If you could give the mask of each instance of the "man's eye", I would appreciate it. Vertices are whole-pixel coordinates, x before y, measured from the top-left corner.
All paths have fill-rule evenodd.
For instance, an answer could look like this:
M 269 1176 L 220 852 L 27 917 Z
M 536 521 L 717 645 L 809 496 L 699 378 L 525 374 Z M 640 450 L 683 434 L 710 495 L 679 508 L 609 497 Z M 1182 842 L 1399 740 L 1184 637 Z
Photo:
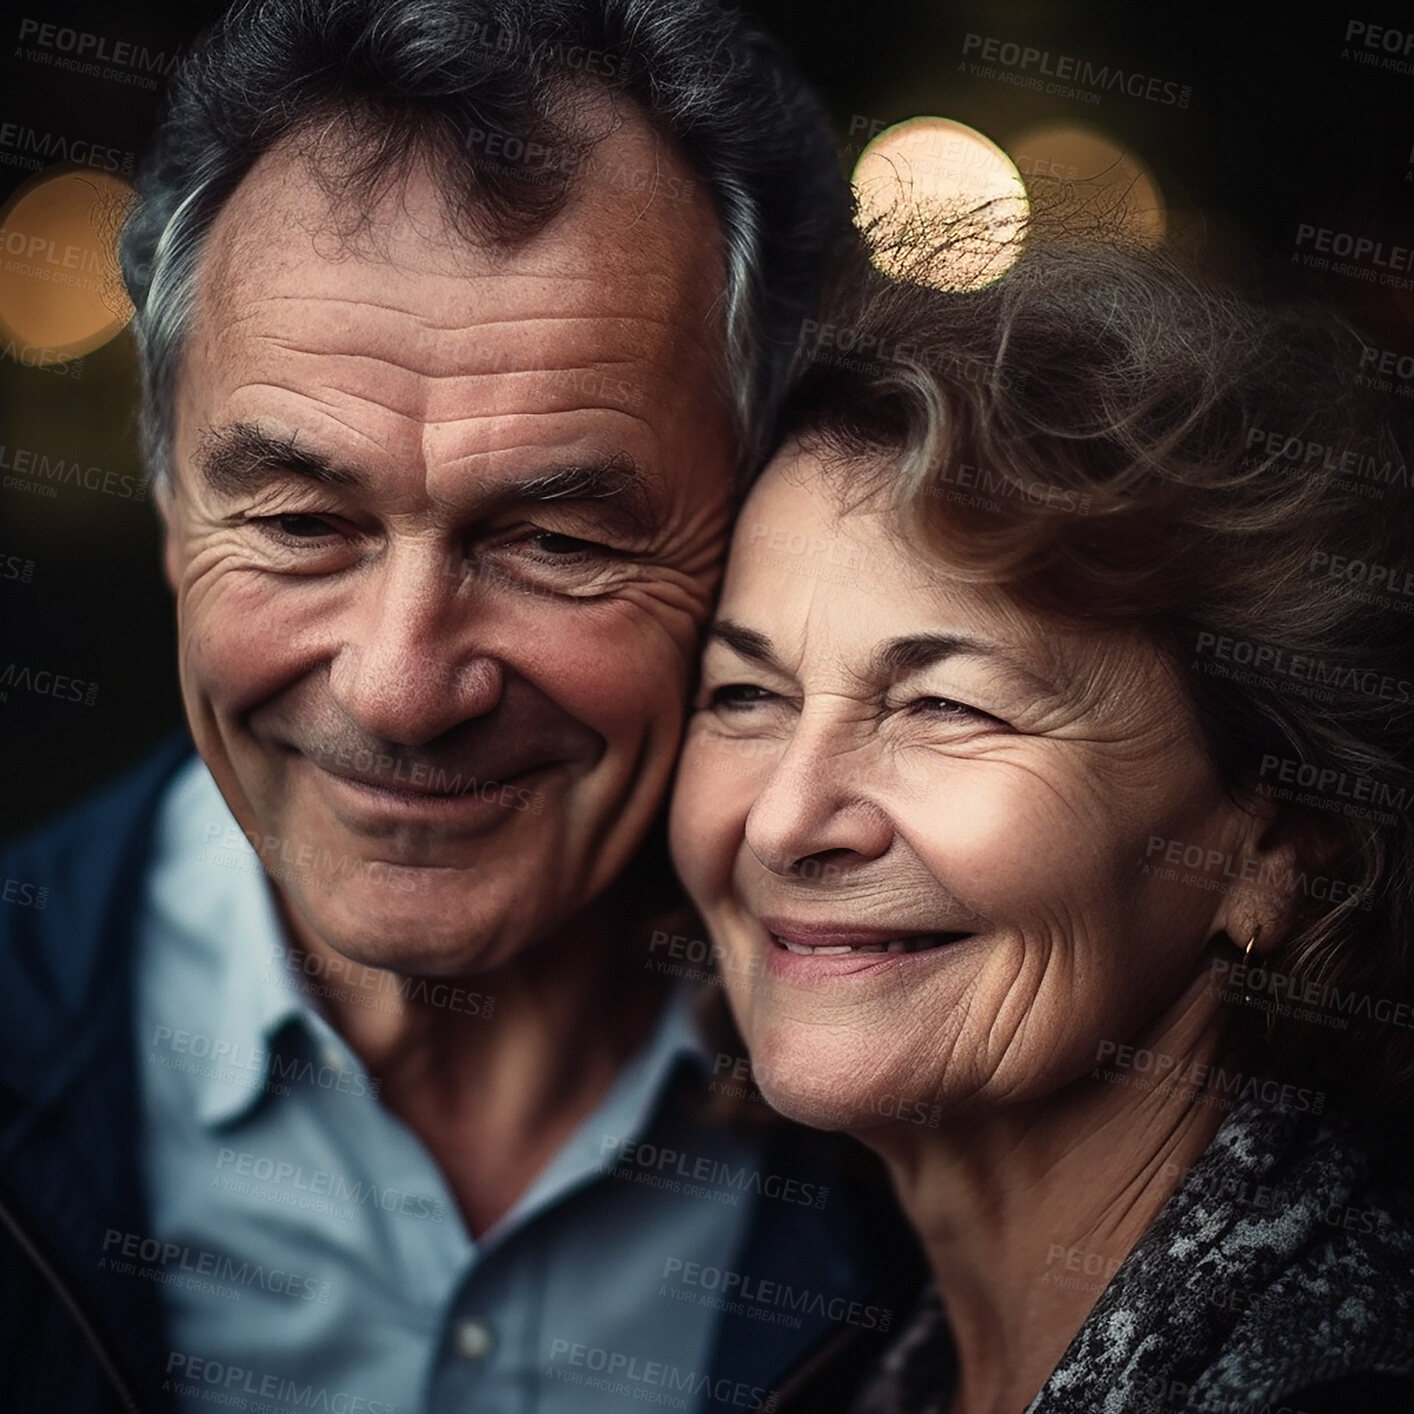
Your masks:
M 608 547 L 596 542 L 550 531 L 537 531 L 529 537 L 530 543 L 547 558 L 569 559 L 596 554 L 608 553 Z
M 336 532 L 327 520 L 317 515 L 302 513 L 290 513 L 260 518 L 261 523 L 281 537 L 292 540 L 309 540 L 321 538 Z
M 737 683 L 724 685 L 712 690 L 709 696 L 709 706 L 714 709 L 733 710 L 742 710 L 770 700 L 775 696 L 770 691 L 754 684 Z

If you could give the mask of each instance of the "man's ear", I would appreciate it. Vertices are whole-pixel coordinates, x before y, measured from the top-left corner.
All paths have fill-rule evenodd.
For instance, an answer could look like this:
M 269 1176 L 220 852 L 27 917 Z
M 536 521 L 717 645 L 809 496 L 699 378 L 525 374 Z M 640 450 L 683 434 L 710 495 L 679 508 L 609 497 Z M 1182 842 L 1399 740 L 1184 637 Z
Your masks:
M 163 543 L 162 550 L 162 560 L 164 576 L 173 593 L 177 592 L 180 580 L 180 544 L 176 521 L 175 495 L 168 477 L 155 477 L 153 499 L 162 528 Z
M 1336 842 L 1305 813 L 1259 797 L 1245 799 L 1242 809 L 1247 818 L 1238 856 L 1243 862 L 1237 877 L 1224 894 L 1213 921 L 1213 932 L 1224 932 L 1241 949 L 1254 937 L 1253 952 L 1269 954 L 1280 948 L 1292 933 L 1301 915 L 1308 877 L 1325 869 L 1338 852 Z

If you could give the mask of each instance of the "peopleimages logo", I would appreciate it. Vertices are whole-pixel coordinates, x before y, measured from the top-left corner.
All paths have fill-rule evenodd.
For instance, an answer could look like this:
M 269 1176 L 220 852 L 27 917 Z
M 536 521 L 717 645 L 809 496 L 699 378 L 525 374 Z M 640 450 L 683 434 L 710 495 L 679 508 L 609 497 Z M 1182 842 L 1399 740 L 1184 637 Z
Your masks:
M 4 485 L 25 489 L 25 481 L 50 496 L 56 495 L 59 485 L 71 485 L 125 499 L 145 500 L 150 486 L 145 478 L 121 474 L 94 466 L 84 467 L 78 459 L 49 458 L 46 454 L 28 449 L 0 444 L 0 472 L 16 473 L 4 478 Z
M 40 911 L 46 908 L 49 888 L 6 876 L 0 881 L 0 900 L 23 907 L 32 907 Z
M 1226 674 L 1247 682 L 1270 675 L 1313 690 L 1309 695 L 1332 701 L 1335 690 L 1391 700 L 1414 701 L 1414 682 L 1343 662 L 1335 662 L 1260 641 L 1234 638 L 1202 629 L 1195 642 L 1194 670 L 1222 672 L 1227 663 L 1253 669 L 1247 677 L 1235 672 Z
M 1409 804 L 1409 788 L 1404 786 L 1396 788 L 1384 781 L 1371 777 L 1269 753 L 1263 755 L 1259 768 L 1259 788 L 1287 800 L 1290 794 L 1271 791 L 1272 782 L 1309 792 L 1309 798 L 1303 798 L 1301 803 L 1350 801 L 1369 804 L 1402 813 Z
M 1110 1082 L 1131 1083 L 1130 1075 L 1147 1078 L 1136 1087 L 1165 1092 L 1189 1090 L 1196 1104 L 1200 1092 L 1206 1102 L 1229 1106 L 1235 1102 L 1256 1099 L 1267 1104 L 1302 1111 L 1323 1112 L 1326 1094 L 1268 1077 L 1255 1075 L 1105 1039 L 1100 1041 L 1092 1077 Z
M 79 703 L 90 707 L 95 704 L 98 691 L 98 684 L 45 669 L 38 670 L 11 662 L 0 674 L 0 703 L 8 702 L 10 688 L 66 702 Z
M 1329 904 L 1355 903 L 1365 911 L 1372 911 L 1375 901 L 1359 883 L 1323 874 L 1313 874 L 1289 864 L 1260 856 L 1236 855 L 1204 845 L 1151 834 L 1140 867 L 1143 874 L 1217 891 L 1226 889 L 1234 880 L 1251 881 L 1282 891 L 1300 892 L 1310 899 Z
M 1274 1011 L 1279 1015 L 1293 1015 L 1302 1020 L 1321 1020 L 1321 1013 L 1333 1019 L 1344 1030 L 1352 1018 L 1407 1028 L 1414 1027 L 1414 1004 L 1407 1000 L 1400 1000 L 1342 988 L 1335 985 L 1297 977 L 1262 965 L 1214 958 L 1210 966 L 1209 989 L 1246 1005 Z
M 1367 452 L 1333 446 L 1314 439 L 1253 426 L 1248 435 L 1247 450 L 1249 464 L 1278 463 L 1306 474 L 1324 474 L 1334 479 L 1347 477 L 1338 484 L 1359 491 L 1359 484 L 1347 478 L 1363 478 L 1379 485 L 1392 485 L 1408 490 L 1412 484 L 1408 464 L 1390 457 L 1381 458 Z M 1366 349 L 1362 357 L 1362 368 L 1379 357 L 1376 350 Z
M 272 1093 L 289 1094 L 294 1083 L 344 1094 L 378 1096 L 382 1080 L 342 1066 L 313 1062 L 296 1054 L 286 1054 L 278 1048 L 250 1047 L 227 1039 L 158 1024 L 151 1038 L 149 1060 L 167 1069 L 215 1078 L 231 1083 L 252 1077 L 272 1088 Z
M 1403 30 L 1356 19 L 1348 21 L 1344 37 L 1343 58 L 1368 66 L 1405 74 L 1414 73 L 1414 30 Z
M 12 339 L 0 345 L 0 358 L 7 359 L 24 367 L 76 380 L 82 377 L 85 359 L 67 356 L 63 351 L 48 346 L 25 343 Z M 52 497 L 57 493 L 54 487 L 36 487 L 38 493 Z M 4 485 L 18 484 L 15 478 L 5 477 Z
M 237 1257 L 226 1251 L 207 1250 L 146 1234 L 109 1229 L 104 1233 L 99 1268 L 140 1277 L 169 1285 L 174 1274 L 189 1274 L 229 1288 L 259 1289 L 273 1295 L 328 1305 L 332 1288 L 330 1281 Z
M 601 1142 L 601 1154 L 614 1154 L 613 1164 L 616 1177 L 644 1175 L 654 1180 L 653 1185 L 685 1192 L 690 1196 L 722 1196 L 735 1201 L 738 1194 L 747 1193 L 819 1209 L 826 1207 L 829 1187 L 779 1174 L 764 1172 L 746 1165 L 737 1166 L 705 1155 L 694 1156 L 668 1147 L 605 1135 Z
M 1405 289 L 1414 288 L 1414 280 L 1406 273 L 1414 269 L 1414 248 L 1311 223 L 1298 223 L 1292 260 L 1312 269 L 1326 271 L 1371 283 Z
M 1020 85 L 1040 91 L 1066 93 L 1066 85 L 1074 85 L 1071 96 L 1089 95 L 1086 101 L 1098 102 L 1101 93 L 1121 93 L 1135 99 L 1186 109 L 1192 98 L 1191 86 L 1107 63 L 1099 64 L 1087 59 L 969 32 L 964 37 L 962 53 L 969 72 L 975 77 L 1007 78 L 1006 74 L 967 61 L 972 57 L 1028 80 Z
M 1369 345 L 1363 346 L 1360 362 L 1360 380 L 1377 391 L 1392 393 L 1399 397 L 1414 397 L 1414 355 Z M 1410 153 L 1411 171 L 1406 175 L 1414 180 L 1414 151 Z
M 235 1192 L 261 1192 L 248 1187 L 251 1183 L 268 1185 L 273 1189 L 288 1188 L 292 1193 L 343 1205 L 350 1209 L 375 1207 L 385 1212 L 441 1223 L 445 1215 L 445 1205 L 437 1198 L 406 1192 L 394 1187 L 380 1187 L 371 1181 L 356 1181 L 332 1170 L 307 1169 L 302 1165 L 250 1152 L 221 1147 L 215 1168 L 222 1174 L 224 1189 Z
M 44 132 L 12 122 L 0 123 L 0 161 L 31 170 L 39 170 L 49 163 L 70 162 L 102 171 L 132 173 L 136 157 L 132 152 L 80 138 L 71 139 L 52 132 Z
M 17 37 L 21 43 L 34 45 L 26 57 L 39 57 L 58 66 L 96 74 L 105 72 L 99 65 L 109 65 L 108 76 L 112 76 L 112 70 L 126 70 L 146 81 L 143 86 L 156 87 L 156 79 L 149 76 L 168 77 L 176 70 L 179 60 L 177 55 L 125 40 L 114 40 L 99 34 L 32 18 L 21 18 Z
M 343 745 L 327 749 L 312 744 L 305 752 L 316 764 L 328 769 L 338 768 L 376 777 L 380 783 L 396 784 L 403 783 L 445 795 L 474 795 L 487 803 L 498 804 L 519 812 L 541 813 L 544 805 L 543 792 L 499 781 L 454 772 L 361 747 L 353 748 Z
M 884 1331 L 890 1329 L 892 1310 L 839 1296 L 832 1296 L 772 1279 L 761 1278 L 739 1270 L 668 1257 L 660 1278 L 664 1284 L 719 1296 L 730 1314 L 746 1314 L 749 1307 L 775 1310 L 797 1316 L 803 1313 L 824 1320 Z M 798 1328 L 801 1322 L 797 1319 L 792 1324 Z
M 306 1409 L 331 1414 L 395 1414 L 397 1405 L 348 1391 L 331 1389 L 184 1352 L 171 1351 L 165 1369 L 174 1392 L 183 1398 L 204 1400 L 220 1406 L 256 1411 L 260 1414 L 288 1414 L 294 1410 Z
M 666 1403 L 667 1407 L 687 1409 L 686 1395 L 694 1400 L 705 1399 L 754 1411 L 774 1410 L 777 1396 L 774 1391 L 721 1376 L 715 1379 L 704 1373 L 617 1350 L 556 1338 L 551 1343 L 550 1360 L 545 1373 L 550 1377 L 624 1396 L 638 1403 Z M 664 1391 L 665 1399 L 651 1398 L 649 1392 Z

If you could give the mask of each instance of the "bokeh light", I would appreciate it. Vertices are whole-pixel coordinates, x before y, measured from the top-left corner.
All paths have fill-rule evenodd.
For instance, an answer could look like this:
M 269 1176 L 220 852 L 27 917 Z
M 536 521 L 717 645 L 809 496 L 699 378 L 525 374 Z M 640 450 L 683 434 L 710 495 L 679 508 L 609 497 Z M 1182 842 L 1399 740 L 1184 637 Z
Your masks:
M 897 124 L 880 133 L 860 155 L 852 176 L 860 224 L 868 229 L 876 261 L 889 275 L 905 275 L 948 290 L 974 289 L 997 280 L 1020 255 L 1029 213 L 1026 187 L 1014 163 L 1000 147 L 974 129 L 953 120 L 922 115 Z
M 1035 217 L 1042 223 L 1061 225 L 1071 234 L 1084 237 L 1087 232 L 1114 231 L 1150 244 L 1158 244 L 1166 234 L 1167 220 L 1165 203 L 1153 174 L 1138 156 L 1090 127 L 1072 123 L 1051 123 L 1028 128 L 1011 139 L 1006 146 L 1025 182 Z
M 128 322 L 133 312 L 120 278 L 116 240 L 133 191 L 125 181 L 108 173 L 68 166 L 44 171 L 17 189 L 0 212 L 0 335 L 26 350 L 25 362 L 47 364 L 87 354 L 113 338 Z

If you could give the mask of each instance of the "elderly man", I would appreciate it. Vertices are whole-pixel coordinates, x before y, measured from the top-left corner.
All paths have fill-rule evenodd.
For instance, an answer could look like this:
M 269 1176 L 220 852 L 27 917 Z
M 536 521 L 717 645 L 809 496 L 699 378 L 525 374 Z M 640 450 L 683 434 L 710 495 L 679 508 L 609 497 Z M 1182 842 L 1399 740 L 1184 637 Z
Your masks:
M 770 47 L 734 18 L 698 0 L 269 0 L 237 9 L 200 44 L 176 84 L 123 239 L 144 375 L 144 436 L 166 532 L 165 568 L 177 599 L 182 693 L 193 739 L 6 859 L 6 874 L 49 886 L 47 910 L 6 915 L 1 1065 L 6 1403 L 51 1408 L 589 1411 L 652 1402 L 689 1410 L 763 1408 L 817 1346 L 889 1326 L 862 1217 L 818 1150 L 770 1128 L 727 1123 L 702 1101 L 716 1074 L 742 1067 L 700 1028 L 676 955 L 694 949 L 659 913 L 673 889 L 647 848 L 674 762 L 697 640 L 715 590 L 738 470 L 759 456 L 785 357 L 846 207 L 822 120 Z

